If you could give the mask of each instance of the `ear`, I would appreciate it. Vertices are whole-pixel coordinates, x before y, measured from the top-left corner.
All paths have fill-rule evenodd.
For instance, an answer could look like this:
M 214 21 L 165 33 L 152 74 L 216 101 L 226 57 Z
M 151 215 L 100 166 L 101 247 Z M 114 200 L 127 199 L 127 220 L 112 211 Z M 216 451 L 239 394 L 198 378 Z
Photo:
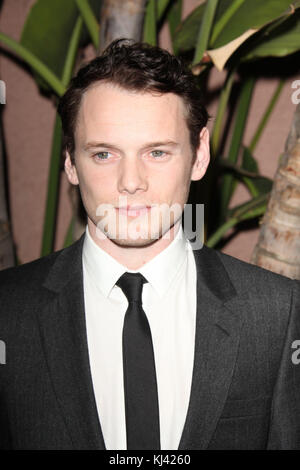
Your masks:
M 79 183 L 76 169 L 75 164 L 73 164 L 69 153 L 70 152 L 66 151 L 66 155 L 65 162 L 64 166 L 65 172 L 69 181 L 72 185 L 78 185 Z
M 204 175 L 207 169 L 210 160 L 209 139 L 209 131 L 205 126 L 200 133 L 200 143 L 198 148 L 196 152 L 196 159 L 193 165 L 191 175 L 191 180 L 193 181 L 200 180 Z

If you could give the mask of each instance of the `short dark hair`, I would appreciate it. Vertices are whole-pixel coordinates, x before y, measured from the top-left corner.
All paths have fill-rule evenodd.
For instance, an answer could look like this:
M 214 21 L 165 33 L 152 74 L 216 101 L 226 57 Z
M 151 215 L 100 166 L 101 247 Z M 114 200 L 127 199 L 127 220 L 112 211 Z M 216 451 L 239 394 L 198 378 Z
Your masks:
M 69 151 L 73 163 L 75 147 L 74 134 L 79 109 L 83 93 L 93 84 L 100 81 L 114 84 L 124 89 L 143 92 L 173 93 L 181 97 L 186 105 L 186 121 L 190 136 L 190 142 L 194 159 L 199 145 L 199 134 L 202 128 L 206 126 L 208 118 L 208 114 L 203 104 L 200 90 L 192 73 L 180 58 L 176 57 L 158 46 L 152 46 L 146 43 L 136 42 L 130 39 L 123 38 L 115 40 L 106 48 L 102 54 L 91 61 L 80 69 L 75 77 L 73 77 L 67 90 L 60 100 L 58 110 L 61 117 L 63 130 L 63 151 Z

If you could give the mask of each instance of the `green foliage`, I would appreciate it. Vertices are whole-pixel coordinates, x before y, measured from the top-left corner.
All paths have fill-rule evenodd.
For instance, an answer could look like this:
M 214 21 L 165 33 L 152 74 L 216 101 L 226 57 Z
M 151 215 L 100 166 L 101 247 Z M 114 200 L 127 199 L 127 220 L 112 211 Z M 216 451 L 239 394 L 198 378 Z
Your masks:
M 157 21 L 157 2 L 154 0 L 149 0 L 147 5 L 145 18 L 144 25 L 143 37 L 143 41 L 154 46 L 155 45 L 157 44 L 157 27 L 156 29 Z
M 175 0 L 171 5 L 167 19 L 169 27 L 170 33 L 173 43 L 174 54 L 176 55 L 178 51 L 177 50 L 175 46 L 174 40 L 176 35 L 177 28 L 181 21 L 182 13 L 182 0 Z
M 228 0 L 220 2 L 220 6 L 216 20 L 215 27 L 212 34 L 213 36 L 210 48 L 218 48 L 228 43 L 241 35 L 246 31 L 250 29 L 259 29 L 283 15 L 290 6 L 290 0 L 269 0 L 265 1 L 257 0 L 251 0 L 237 1 Z M 213 35 L 218 26 L 218 22 L 222 20 L 226 14 L 231 9 L 232 13 L 224 23 L 222 28 L 218 29 L 218 34 Z M 235 10 L 233 7 L 234 3 L 239 3 L 239 8 Z
M 56 222 L 56 215 L 58 202 L 60 175 L 61 150 L 62 140 L 62 129 L 60 117 L 57 115 L 56 117 L 53 134 L 51 156 L 48 180 L 48 187 L 46 207 L 44 221 L 41 255 L 42 256 L 49 254 L 54 248 L 54 242 Z
M 208 48 L 211 32 L 214 21 L 216 11 L 218 4 L 218 0 L 207 0 L 203 13 L 203 17 L 201 29 L 200 27 L 197 38 L 195 52 L 193 64 L 199 63 L 202 58 L 204 53 Z
M 280 22 L 280 24 L 270 32 L 268 30 L 263 34 L 259 44 L 250 51 L 244 59 L 245 60 L 264 57 L 283 57 L 299 50 L 300 34 L 300 8 L 293 14 L 286 18 L 286 21 Z
M 38 0 L 31 9 L 24 25 L 20 42 L 24 48 L 28 50 L 44 63 L 59 79 L 62 79 L 66 59 L 70 45 L 70 40 L 76 27 L 78 19 L 81 15 L 80 11 L 75 0 L 50 0 Z M 80 47 L 87 43 L 90 36 L 85 26 L 81 32 L 78 47 Z M 99 16 L 101 2 L 98 0 L 88 0 L 93 11 Z M 49 88 L 45 86 L 45 80 L 43 76 L 39 75 L 38 82 L 43 88 Z
M 234 164 L 237 162 L 239 153 L 241 146 L 251 100 L 255 80 L 251 77 L 244 81 L 240 94 L 235 121 L 229 152 L 227 159 L 229 163 Z M 222 181 L 220 192 L 220 216 L 221 220 L 225 220 L 228 206 L 234 190 L 234 180 L 232 175 L 225 174 Z
M 76 4 L 78 8 L 83 19 L 95 48 L 98 50 L 99 46 L 99 25 L 97 19 L 98 14 L 100 6 L 99 1 L 94 0 L 90 5 L 88 0 L 76 0 Z M 96 16 L 95 15 L 93 9 L 95 10 Z
M 256 176 L 250 176 L 242 175 L 242 180 L 247 187 L 250 193 L 254 198 L 263 194 L 267 194 L 271 191 L 273 182 L 269 178 L 259 175 L 258 165 L 255 159 L 252 155 L 247 147 L 244 147 L 241 168 L 249 172 L 256 174 Z
M 291 11 L 290 6 L 290 0 L 220 0 L 216 11 L 215 18 L 209 45 L 209 49 L 214 49 L 223 46 L 244 33 L 250 29 L 260 29 L 267 24 L 275 20 L 288 11 Z M 181 25 L 176 38 L 176 47 L 181 50 L 186 50 L 193 49 L 196 43 L 199 30 L 202 26 L 202 22 L 206 4 L 206 2 L 195 9 L 185 20 Z

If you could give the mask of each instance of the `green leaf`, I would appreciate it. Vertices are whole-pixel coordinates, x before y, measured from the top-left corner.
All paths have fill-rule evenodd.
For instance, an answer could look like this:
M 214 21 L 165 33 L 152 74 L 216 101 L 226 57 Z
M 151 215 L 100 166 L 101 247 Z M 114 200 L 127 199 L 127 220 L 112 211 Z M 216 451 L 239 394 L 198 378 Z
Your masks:
M 218 0 L 207 0 L 205 4 L 205 9 L 203 15 L 203 20 L 199 29 L 196 45 L 195 53 L 193 61 L 193 65 L 199 63 L 203 57 L 204 52 L 207 50 L 207 46 L 208 44 L 216 9 L 218 4 Z
M 92 9 L 89 4 L 89 0 L 76 0 L 76 3 L 79 10 L 81 14 L 95 48 L 96 48 L 97 51 L 99 47 L 99 24 L 94 14 Z
M 274 92 L 260 121 L 256 130 L 249 146 L 249 150 L 252 154 L 263 132 L 275 106 L 282 91 L 285 80 L 281 79 L 278 84 Z
M 248 77 L 243 84 L 239 99 L 231 142 L 228 157 L 228 162 L 234 164 L 237 162 L 239 151 L 241 146 L 246 123 L 249 111 L 250 104 L 255 81 L 254 77 Z M 222 181 L 220 195 L 221 193 L 220 209 L 221 219 L 225 218 L 226 213 L 234 188 L 234 180 L 232 175 L 225 174 Z
M 41 77 L 43 78 L 44 82 L 48 84 L 57 95 L 60 96 L 65 92 L 65 88 L 62 82 L 44 63 L 31 52 L 13 39 L 3 33 L 0 33 L 0 41 L 6 45 L 23 60 L 32 67 L 35 72 Z
M 224 86 L 222 88 L 219 100 L 217 113 L 212 133 L 211 140 L 211 148 L 212 158 L 214 159 L 217 157 L 219 149 L 221 138 L 224 119 L 234 80 L 236 70 L 233 69 L 228 71 L 228 72 Z
M 242 176 L 242 180 L 247 187 L 253 197 L 256 197 L 260 195 L 269 193 L 271 190 L 273 185 L 273 181 L 267 177 L 261 176 L 255 178 L 251 178 Z M 246 146 L 244 149 L 241 168 L 250 172 L 259 173 L 258 165 L 255 159 L 252 155 L 250 151 Z
M 244 0 L 239 7 L 233 14 L 216 37 L 214 41 L 210 44 L 210 48 L 218 48 L 228 43 L 241 35 L 250 29 L 259 29 L 278 18 L 290 8 L 291 0 Z M 232 6 L 232 0 L 223 0 L 221 3 L 223 11 L 219 10 L 220 17 L 226 14 L 227 9 Z M 216 19 L 215 28 L 217 27 L 217 21 Z M 212 34 L 214 37 L 214 30 Z
M 147 4 L 144 22 L 143 39 L 143 41 L 154 46 L 157 44 L 157 32 L 156 25 L 157 21 L 156 19 L 157 15 L 156 8 L 156 0 L 149 0 Z
M 55 234 L 57 205 L 58 204 L 60 173 L 61 152 L 62 140 L 62 129 L 60 116 L 57 113 L 56 117 L 53 135 L 51 155 L 49 175 L 48 178 L 48 186 L 46 206 L 43 230 L 41 256 L 45 256 L 53 251 Z
M 31 9 L 27 17 L 21 36 L 21 44 L 38 58 L 54 73 L 60 78 L 62 78 L 64 66 L 73 32 L 80 14 L 77 6 L 75 0 L 37 0 Z M 79 44 L 82 45 L 87 42 L 89 36 L 86 28 L 83 28 Z M 90 0 L 90 4 L 93 10 L 99 14 L 100 8 L 100 0 Z
M 234 227 L 239 221 L 237 218 L 231 218 L 220 226 L 208 239 L 206 242 L 206 246 L 211 247 L 211 248 L 216 246 L 217 244 L 227 232 L 230 228 Z
M 266 193 L 253 198 L 250 200 L 236 206 L 228 211 L 228 218 L 234 218 L 238 220 L 238 222 L 245 220 L 251 219 L 263 214 L 265 212 L 270 193 Z
M 175 1 L 173 0 L 158 0 L 157 3 L 157 20 L 160 21 L 166 10 L 171 2 Z
M 215 15 L 214 26 L 212 30 L 211 40 L 209 44 L 209 49 L 215 49 L 225 45 L 252 29 L 260 29 L 289 11 L 293 11 L 290 7 L 291 1 L 287 0 L 220 0 Z M 201 4 L 185 19 L 178 29 L 176 37 L 176 46 L 180 51 L 189 50 L 194 48 L 196 43 L 199 29 L 202 24 L 205 6 L 205 4 Z
M 217 38 L 224 29 L 227 24 L 235 13 L 240 7 L 241 5 L 245 0 L 232 0 L 230 4 L 226 7 L 226 3 L 224 1 L 220 3 L 219 15 L 214 28 L 213 33 L 211 37 L 211 44 L 215 43 Z
M 73 236 L 75 221 L 75 217 L 73 216 L 69 224 L 66 235 L 64 241 L 63 248 L 65 248 L 69 246 L 73 243 Z
M 272 30 L 267 36 L 263 35 L 258 45 L 251 50 L 243 60 L 249 60 L 258 58 L 271 56 L 276 57 L 282 57 L 300 50 L 300 8 L 295 13 L 284 22 L 280 24 L 277 28 Z
M 170 33 L 172 41 L 173 49 L 174 54 L 176 55 L 178 51 L 177 52 L 176 46 L 174 41 L 176 33 L 177 28 L 181 21 L 182 13 L 182 0 L 176 0 L 172 5 L 168 14 L 167 19 L 169 26 Z
M 83 21 L 81 17 L 78 17 L 76 24 L 74 28 L 72 36 L 70 40 L 69 49 L 66 57 L 63 74 L 62 81 L 65 87 L 67 87 L 70 81 L 72 74 L 76 57 L 77 52 L 81 34 L 83 25 Z
M 205 244 L 209 247 L 213 247 L 217 245 L 217 244 L 228 231 L 228 230 L 236 225 L 241 221 L 255 218 L 264 214 L 266 210 L 269 196 L 269 194 L 263 194 L 235 207 L 228 212 L 229 217 L 209 238 Z
M 250 171 L 254 173 L 258 173 L 259 171 L 258 164 L 256 160 L 252 155 L 249 149 L 245 145 L 242 159 L 242 168 L 248 171 Z
M 176 49 L 182 51 L 194 49 L 197 39 L 198 34 L 202 23 L 203 15 L 205 8 L 205 4 L 201 4 L 201 5 L 192 11 L 187 17 L 178 27 L 175 36 L 174 41 L 174 45 Z

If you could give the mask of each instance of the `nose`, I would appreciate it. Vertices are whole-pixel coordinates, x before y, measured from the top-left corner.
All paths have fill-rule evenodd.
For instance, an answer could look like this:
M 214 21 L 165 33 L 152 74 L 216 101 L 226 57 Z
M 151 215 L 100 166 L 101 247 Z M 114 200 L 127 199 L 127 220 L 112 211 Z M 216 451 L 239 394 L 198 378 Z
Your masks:
M 146 170 L 143 163 L 140 158 L 130 157 L 126 158 L 126 156 L 122 161 L 119 167 L 118 189 L 121 194 L 125 192 L 133 194 L 137 191 L 143 191 L 147 190 L 148 185 L 147 183 Z

